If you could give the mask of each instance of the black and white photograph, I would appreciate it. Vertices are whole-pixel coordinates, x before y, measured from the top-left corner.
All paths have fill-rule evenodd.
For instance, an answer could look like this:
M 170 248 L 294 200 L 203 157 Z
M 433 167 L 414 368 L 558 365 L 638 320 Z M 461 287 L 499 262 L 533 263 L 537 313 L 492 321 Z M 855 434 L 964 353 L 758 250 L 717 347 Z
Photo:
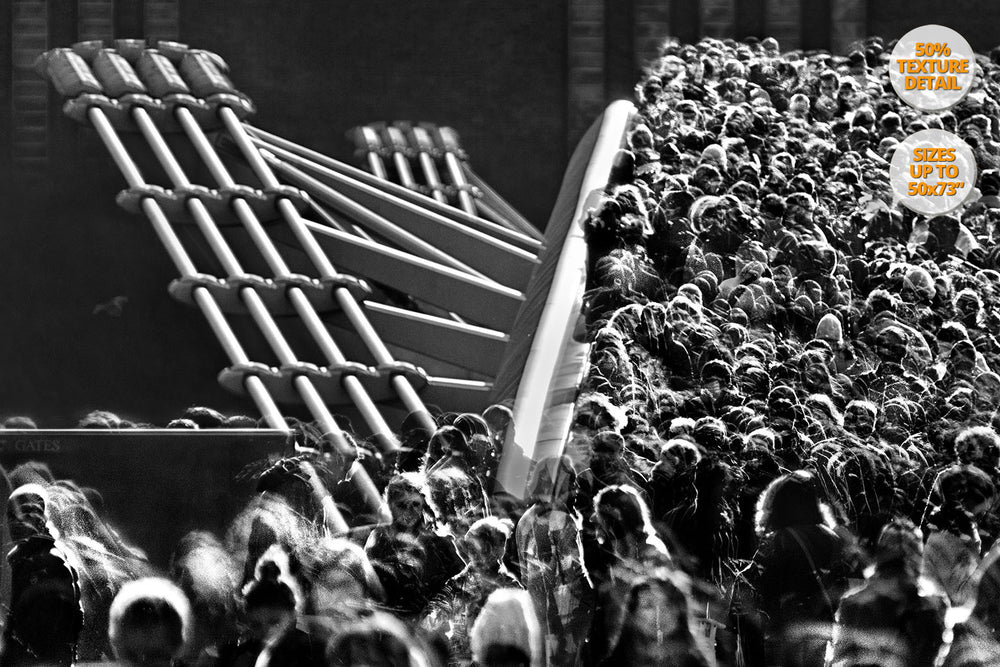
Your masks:
M 910 667 L 1000 666 L 1000 2 L 969 0 L 2 0 L 0 21 L 0 667 Z

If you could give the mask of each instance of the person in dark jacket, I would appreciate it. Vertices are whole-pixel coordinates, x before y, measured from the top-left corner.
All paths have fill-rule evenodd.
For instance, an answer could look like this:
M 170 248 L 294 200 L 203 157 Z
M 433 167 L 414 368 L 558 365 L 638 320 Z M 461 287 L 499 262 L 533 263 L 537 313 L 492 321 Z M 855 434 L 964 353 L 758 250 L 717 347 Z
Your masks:
M 920 576 L 923 545 L 921 531 L 907 520 L 895 520 L 884 527 L 878 539 L 874 569 L 863 585 L 848 592 L 842 599 L 838 610 L 833 642 L 833 667 L 852 667 L 871 664 L 928 667 L 934 665 L 943 644 L 946 625 L 945 616 L 950 606 L 947 596 L 931 582 Z
M 692 619 L 689 596 L 684 578 L 679 573 L 662 570 L 650 576 L 637 579 L 626 596 L 624 621 L 612 653 L 601 665 L 672 665 L 680 667 L 706 667 L 716 664 Z
M 77 572 L 69 563 L 57 540 L 48 515 L 48 492 L 40 484 L 24 484 L 11 494 L 7 507 L 7 521 L 14 546 L 7 556 L 12 578 L 11 601 L 3 638 L 4 644 L 2 663 L 5 667 L 18 667 L 30 665 L 50 665 L 69 666 L 75 662 L 78 642 L 83 623 L 80 588 Z
M 426 497 L 427 489 L 422 476 L 415 473 L 402 473 L 391 479 L 384 494 L 392 517 L 392 524 L 376 527 L 368 538 L 365 550 L 384 588 L 386 606 L 405 619 L 414 620 L 423 612 L 431 599 L 441 591 L 447 582 L 464 568 L 465 564 L 459 555 L 454 539 L 450 536 L 435 533 L 433 510 Z
M 258 564 L 255 577 L 243 591 L 248 631 L 241 641 L 224 646 L 215 667 L 254 667 L 261 664 L 278 665 L 295 665 L 303 667 L 318 667 L 323 665 L 324 648 L 321 642 L 296 627 L 301 599 L 297 585 L 288 573 L 287 555 L 274 545 L 265 553 Z
M 761 608 L 765 615 L 765 659 L 767 664 L 798 665 L 822 665 L 837 606 L 850 578 L 859 576 L 859 563 L 852 538 L 834 523 L 830 510 L 821 497 L 815 476 L 810 472 L 799 470 L 779 477 L 766 488 L 758 503 L 756 520 L 760 546 L 754 558 L 754 577 Z

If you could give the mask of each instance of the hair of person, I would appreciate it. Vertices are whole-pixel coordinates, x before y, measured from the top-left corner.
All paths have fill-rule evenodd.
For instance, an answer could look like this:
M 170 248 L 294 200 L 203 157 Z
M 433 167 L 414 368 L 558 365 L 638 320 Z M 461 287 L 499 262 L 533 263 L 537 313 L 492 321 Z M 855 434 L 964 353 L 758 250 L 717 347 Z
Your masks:
M 427 657 L 412 634 L 403 622 L 391 615 L 383 612 L 376 612 L 348 625 L 330 639 L 326 649 L 326 664 L 331 667 L 351 667 L 356 664 L 354 654 L 356 647 L 364 647 L 367 656 L 374 654 L 378 657 L 369 664 L 397 667 L 430 667 Z
M 2 428 L 16 430 L 34 430 L 38 429 L 37 423 L 32 418 L 27 416 L 16 415 L 5 418 L 2 424 Z
M 459 430 L 470 440 L 475 435 L 490 436 L 491 430 L 487 422 L 482 416 L 472 413 L 462 413 L 456 419 L 453 426 Z
M 465 455 L 469 452 L 468 436 L 460 429 L 453 425 L 446 425 L 438 428 L 432 435 L 428 444 L 427 453 L 427 460 L 429 465 L 448 455 Z
M 617 538 L 636 536 L 650 537 L 657 534 L 652 524 L 649 508 L 637 490 L 629 485 L 614 485 L 601 489 L 594 500 L 594 514 L 607 530 Z
M 196 430 L 200 429 L 199 425 L 194 420 L 187 418 L 176 418 L 171 420 L 167 423 L 165 428 L 170 429 L 181 429 Z
M 907 518 L 896 518 L 884 526 L 879 535 L 875 551 L 875 569 L 879 572 L 902 572 L 911 577 L 915 577 L 919 575 L 922 560 L 923 548 L 923 532 Z
M 786 474 L 772 481 L 760 495 L 756 508 L 755 523 L 758 534 L 763 534 L 798 525 L 825 525 L 831 528 L 835 525 L 831 511 L 822 499 L 815 475 L 810 471 L 798 470 Z
M 961 451 L 974 442 L 978 443 L 982 446 L 993 448 L 995 450 L 1000 450 L 1000 438 L 994 429 L 988 426 L 971 426 L 961 430 L 955 440 L 955 447 L 957 451 Z
M 226 417 L 222 425 L 223 428 L 234 429 L 250 429 L 257 428 L 258 424 L 258 420 L 246 415 L 239 414 Z
M 180 583 L 194 603 L 210 599 L 225 606 L 227 601 L 236 599 L 239 582 L 239 566 L 215 535 L 204 531 L 192 531 L 181 538 L 171 558 L 170 569 L 171 577 Z
M 54 474 L 46 463 L 38 461 L 27 461 L 14 467 L 8 474 L 8 478 L 13 489 L 25 484 L 32 483 L 36 483 L 47 486 L 55 482 Z
M 277 543 L 290 550 L 300 550 L 320 537 L 320 533 L 316 526 L 305 517 L 300 514 L 281 496 L 270 493 L 262 493 L 255 496 L 232 522 L 226 533 L 224 542 L 226 549 L 238 563 L 245 563 L 244 583 L 252 576 L 252 570 L 260 556 L 270 544 Z M 264 544 L 253 542 L 260 537 L 259 532 L 262 528 L 270 533 L 270 541 Z
M 423 473 L 409 472 L 404 472 L 396 475 L 391 478 L 386 487 L 384 493 L 386 501 L 390 501 L 397 500 L 407 494 L 418 494 L 425 498 L 428 490 L 426 477 Z
M 6 512 L 6 521 L 8 529 L 15 540 L 24 538 L 31 532 L 44 529 L 55 539 L 59 539 L 60 535 L 57 528 L 51 519 L 50 498 L 48 487 L 35 483 L 29 483 L 16 487 L 8 497 Z M 19 525 L 24 526 L 27 532 L 19 538 L 15 533 L 14 528 Z M 30 523 L 23 521 L 29 517 L 33 518 Z M 38 502 L 32 499 L 38 497 Z
M 697 464 L 703 457 L 702 449 L 697 444 L 686 438 L 671 438 L 662 445 L 659 453 L 661 457 L 668 453 L 677 457 L 689 465 Z
M 815 393 L 808 396 L 805 401 L 806 405 L 815 412 L 817 409 L 822 411 L 826 417 L 834 422 L 839 426 L 843 426 L 844 420 L 842 413 L 838 410 L 833 401 L 827 394 L 821 393 Z
M 512 522 L 508 519 L 502 519 L 495 516 L 488 516 L 479 519 L 472 524 L 466 532 L 466 536 L 486 540 L 492 545 L 498 547 L 504 545 L 510 538 L 513 532 L 513 527 Z
M 878 408 L 874 402 L 863 399 L 856 399 L 849 402 L 845 409 L 846 413 L 854 408 L 858 408 L 864 411 L 874 420 L 878 417 Z
M 304 600 L 298 585 L 291 574 L 288 554 L 279 545 L 271 545 L 260 558 L 255 567 L 254 579 L 244 587 L 243 598 L 247 609 L 262 608 L 278 608 L 290 611 L 301 611 Z
M 181 589 L 167 579 L 156 577 L 149 577 L 128 582 L 122 586 L 111 605 L 109 613 L 109 638 L 113 647 L 117 647 L 123 632 L 130 630 L 149 631 L 157 627 L 162 627 L 167 631 L 177 648 L 175 655 L 179 654 L 183 648 L 190 640 L 193 628 L 190 603 Z
M 72 538 L 90 545 L 100 545 L 99 549 L 94 550 L 93 556 L 100 559 L 109 557 L 118 561 L 117 567 L 107 568 L 108 574 L 115 573 L 117 577 L 134 576 L 134 570 L 144 570 L 148 564 L 133 552 L 99 515 L 82 491 L 71 482 L 62 480 L 47 487 L 48 496 L 46 500 L 47 510 L 52 524 L 64 540 Z
M 368 599 L 378 602 L 384 600 L 385 595 L 382 585 L 374 568 L 363 548 L 347 539 L 330 537 L 320 540 L 303 554 L 303 567 L 309 579 L 315 581 L 322 577 L 324 573 L 334 571 L 345 573 L 355 581 Z
M 983 502 L 992 498 L 996 495 L 996 488 L 993 482 L 987 474 L 975 465 L 954 465 L 945 469 L 939 474 L 934 482 L 934 491 L 942 503 L 954 502 L 959 504 L 970 511 Z
M 474 658 L 480 664 L 488 664 L 486 658 L 491 646 L 511 646 L 519 648 L 529 656 L 531 667 L 538 667 L 542 664 L 541 651 L 541 643 L 542 635 L 530 595 L 525 590 L 501 588 L 492 592 L 472 625 L 469 635 L 470 644 Z
M 447 522 L 454 518 L 454 513 L 461 509 L 456 503 L 457 499 L 464 496 L 467 503 L 473 503 L 477 500 L 471 495 L 478 492 L 470 475 L 464 469 L 448 466 L 434 471 L 427 476 L 427 486 L 432 508 L 435 515 Z
M 495 438 L 506 437 L 506 433 L 513 422 L 513 412 L 506 406 L 497 404 L 492 405 L 485 409 L 482 415 L 490 430 L 490 437 Z
M 120 428 L 122 424 L 122 419 L 117 415 L 108 411 L 100 410 L 94 410 L 83 417 L 77 424 L 77 428 L 110 429 Z
M 226 419 L 225 415 L 211 408 L 200 406 L 191 406 L 184 410 L 183 416 L 195 422 L 201 428 L 221 428 Z

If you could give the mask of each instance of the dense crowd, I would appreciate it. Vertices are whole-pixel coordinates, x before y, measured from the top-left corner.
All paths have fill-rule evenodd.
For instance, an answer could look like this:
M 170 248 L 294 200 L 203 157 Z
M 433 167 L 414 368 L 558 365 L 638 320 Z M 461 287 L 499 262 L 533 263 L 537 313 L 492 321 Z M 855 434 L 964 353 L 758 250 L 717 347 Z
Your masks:
M 588 323 L 593 363 L 578 413 L 577 437 L 593 444 L 589 472 L 597 486 L 629 485 L 647 499 L 654 525 L 662 528 L 674 567 L 711 586 L 699 608 L 719 659 L 737 664 L 840 665 L 995 664 L 1000 658 L 1000 598 L 996 596 L 998 513 L 1000 363 L 996 223 L 1000 218 L 1000 50 L 976 58 L 974 88 L 962 102 L 941 114 L 920 113 L 898 100 L 887 77 L 892 44 L 872 37 L 843 58 L 824 53 L 780 53 L 774 39 L 667 45 L 637 87 L 639 113 L 600 204 L 586 220 L 591 259 Z M 929 127 L 955 132 L 972 148 L 978 165 L 977 188 L 958 210 L 927 219 L 897 203 L 889 186 L 888 162 L 905 136 Z M 622 598 L 597 575 L 595 614 Z
M 267 426 L 265 421 L 240 414 L 226 415 L 212 408 L 201 406 L 191 406 L 185 410 L 181 416 L 160 425 L 127 419 L 107 410 L 93 410 L 79 419 L 74 428 L 81 429 L 143 429 L 160 428 L 183 429 L 245 429 Z M 12 429 L 29 430 L 39 429 L 39 425 L 31 416 L 17 415 L 0 419 L 0 430 Z
M 780 51 L 775 40 L 705 41 L 693 46 L 667 43 L 637 87 L 638 113 L 599 204 L 584 221 L 591 255 L 585 318 L 592 356 L 566 455 L 535 462 L 525 492 L 499 487 L 496 461 L 517 445 L 509 408 L 497 405 L 480 414 L 439 413 L 433 433 L 407 419 L 399 455 L 384 455 L 359 439 L 356 458 L 383 494 L 382 516 L 368 512 L 343 474 L 349 466 L 309 424 L 295 423 L 301 453 L 259 472 L 256 495 L 223 536 L 193 531 L 178 544 L 168 569 L 158 569 L 103 517 L 97 492 L 54 477 L 42 463 L 24 464 L 0 477 L 9 552 L 0 579 L 8 609 L 3 635 L 3 665 L 58 665 L 112 659 L 126 665 L 355 665 L 428 667 L 450 665 L 980 665 L 1000 663 L 1000 493 L 998 296 L 1000 281 L 994 231 L 1000 215 L 1000 52 L 977 58 L 974 90 L 958 106 L 937 115 L 917 112 L 900 103 L 887 81 L 889 44 L 870 38 L 848 56 Z M 925 220 L 892 200 L 887 161 L 906 134 L 929 127 L 952 130 L 972 147 L 980 169 L 975 193 L 959 210 Z M 199 407 L 174 426 L 250 425 Z M 346 534 L 327 521 L 331 501 L 353 522 Z M 88 416 L 90 427 L 126 427 L 110 412 Z

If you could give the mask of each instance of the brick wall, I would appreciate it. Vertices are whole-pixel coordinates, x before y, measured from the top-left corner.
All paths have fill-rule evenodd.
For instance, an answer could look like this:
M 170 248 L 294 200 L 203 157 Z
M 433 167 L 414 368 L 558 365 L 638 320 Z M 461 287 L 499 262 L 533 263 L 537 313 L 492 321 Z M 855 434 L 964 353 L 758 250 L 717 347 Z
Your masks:
M 567 100 L 567 147 L 570 151 L 592 121 L 603 109 L 606 101 L 605 88 L 605 0 L 569 0 L 567 10 L 567 79 L 568 83 Z
M 783 51 L 799 48 L 800 44 L 801 27 L 800 6 L 799 2 L 791 2 L 787 0 L 765 0 L 765 33 L 777 39 Z
M 722 38 L 732 37 L 734 35 L 736 6 L 735 0 L 701 0 L 701 18 L 702 34 L 709 37 Z
M 867 37 L 867 0 L 833 0 L 831 10 L 831 49 L 836 52 L 846 52 L 853 41 Z
M 638 62 L 644 64 L 652 60 L 657 56 L 660 45 L 671 35 L 670 12 L 669 3 L 658 0 L 635 0 L 635 45 Z

